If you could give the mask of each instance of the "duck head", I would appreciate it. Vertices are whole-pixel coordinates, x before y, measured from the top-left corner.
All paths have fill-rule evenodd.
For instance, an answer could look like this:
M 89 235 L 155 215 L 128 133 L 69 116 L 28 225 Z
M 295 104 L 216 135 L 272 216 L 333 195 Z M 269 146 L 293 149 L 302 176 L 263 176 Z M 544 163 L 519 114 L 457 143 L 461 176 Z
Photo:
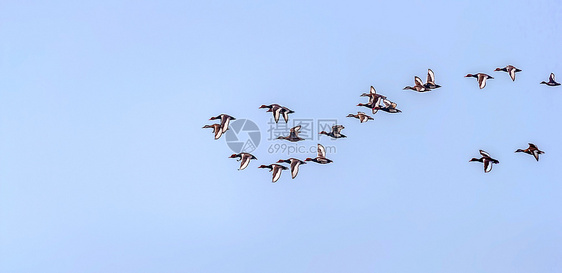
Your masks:
M 356 117 L 356 115 L 350 114 L 349 114 L 345 117 Z
M 290 160 L 283 160 L 281 159 L 276 162 L 277 163 L 290 163 Z
M 475 77 L 477 76 L 472 74 L 468 74 L 464 77 Z
M 228 158 L 235 158 L 239 156 L 238 154 L 233 154 Z
M 497 68 L 493 71 L 506 71 L 502 68 Z
M 480 162 L 480 159 L 474 158 L 473 158 L 469 160 L 469 162 L 478 161 Z
M 307 158 L 303 161 L 312 161 L 314 159 L 310 158 Z
M 521 149 L 517 149 L 515 152 L 515 153 L 520 152 L 525 152 L 525 151 Z

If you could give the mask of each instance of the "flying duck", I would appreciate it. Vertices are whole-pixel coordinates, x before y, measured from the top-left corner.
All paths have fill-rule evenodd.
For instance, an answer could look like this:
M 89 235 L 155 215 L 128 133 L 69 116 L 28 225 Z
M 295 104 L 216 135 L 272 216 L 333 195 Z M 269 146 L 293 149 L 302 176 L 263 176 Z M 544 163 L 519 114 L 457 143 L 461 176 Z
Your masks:
M 377 110 L 381 110 L 390 113 L 398 113 L 402 112 L 402 111 L 396 108 L 397 104 L 386 99 L 383 99 L 382 101 L 385 105 L 386 106 L 382 107 L 379 105 L 375 105 L 377 106 L 373 107 L 373 113 L 376 113 Z
M 419 92 L 425 92 L 430 91 L 430 89 L 424 86 L 424 85 L 421 79 L 417 76 L 414 77 L 415 83 L 415 84 L 413 87 L 409 86 L 404 87 L 403 90 L 413 90 Z
M 494 78 L 486 74 L 482 73 L 478 73 L 476 74 L 468 74 L 464 77 L 472 77 L 477 78 L 480 90 L 481 89 L 483 89 L 486 85 L 486 80 L 489 79 L 494 79 Z
M 482 156 L 481 158 L 473 158 L 468 162 L 476 161 L 484 163 L 484 170 L 486 174 L 492 170 L 492 164 L 499 164 L 499 161 L 495 159 L 494 159 L 486 152 L 482 150 L 479 150 L 479 151 Z
M 372 117 L 367 115 L 363 112 L 357 112 L 357 115 L 352 114 L 348 114 L 347 117 L 351 117 L 359 119 L 361 123 L 366 122 L 369 120 L 375 120 Z
M 317 151 L 318 156 L 315 158 L 306 158 L 305 161 L 312 161 L 321 164 L 325 164 L 332 163 L 333 161 L 325 157 L 326 155 L 325 148 L 320 144 L 318 144 Z
M 428 69 L 427 81 L 423 86 L 428 89 L 435 89 L 441 87 L 440 85 L 435 84 L 435 77 L 434 72 L 430 69 Z
M 280 178 L 282 170 L 287 170 L 288 168 L 282 165 L 276 164 L 272 164 L 268 165 L 261 165 L 257 168 L 266 168 L 270 169 L 270 172 L 274 172 L 272 174 L 272 182 L 275 183 Z
M 516 72 L 520 72 L 523 71 L 511 65 L 507 65 L 506 67 L 502 68 L 497 68 L 493 71 L 502 71 L 507 72 L 513 81 L 515 81 L 515 74 Z
M 534 156 L 537 162 L 538 160 L 539 162 L 539 155 L 544 153 L 545 152 L 540 150 L 533 144 L 528 142 L 529 146 L 526 150 L 519 149 L 514 152 L 523 152 Z
M 341 134 L 341 130 L 345 128 L 343 125 L 335 125 L 333 126 L 332 127 L 332 131 L 328 133 L 324 131 L 322 131 L 318 134 L 323 134 L 329 136 L 333 138 L 343 138 L 347 137 L 345 135 Z
M 277 139 L 284 139 L 289 141 L 294 142 L 305 140 L 304 138 L 300 138 L 298 135 L 300 128 L 301 130 L 301 124 L 290 129 L 290 134 L 287 136 L 278 136 Z
M 269 105 L 261 105 L 258 109 L 266 108 L 270 109 L 265 112 L 272 112 L 273 114 L 274 119 L 277 124 L 278 121 L 280 116 L 282 115 L 286 123 L 288 122 L 288 114 L 294 113 L 295 112 L 286 107 L 281 106 L 278 104 L 273 104 Z
M 215 135 L 215 140 L 219 139 L 222 135 L 223 131 L 222 132 L 221 125 L 219 124 L 214 124 L 210 125 L 206 125 L 201 128 L 213 128 L 213 132 Z
M 299 166 L 302 164 L 306 164 L 306 162 L 298 159 L 293 158 L 289 158 L 289 159 L 284 160 L 280 160 L 276 163 L 289 163 L 290 165 L 291 172 L 292 178 L 293 179 L 296 177 L 299 171 Z
M 554 73 L 551 73 L 549 77 L 549 81 L 547 82 L 543 81 L 539 84 L 545 84 L 549 86 L 557 86 L 561 84 L 555 81 L 555 77 Z
M 254 155 L 247 153 L 241 153 L 237 154 L 233 154 L 228 158 L 240 158 L 236 161 L 241 161 L 241 164 L 239 170 L 244 170 L 249 164 L 251 159 L 257 159 Z
M 220 125 L 221 127 L 222 133 L 224 133 L 228 130 L 229 124 L 231 120 L 236 120 L 235 118 L 226 114 L 221 114 L 215 117 L 211 117 L 210 120 L 220 119 L 221 121 Z

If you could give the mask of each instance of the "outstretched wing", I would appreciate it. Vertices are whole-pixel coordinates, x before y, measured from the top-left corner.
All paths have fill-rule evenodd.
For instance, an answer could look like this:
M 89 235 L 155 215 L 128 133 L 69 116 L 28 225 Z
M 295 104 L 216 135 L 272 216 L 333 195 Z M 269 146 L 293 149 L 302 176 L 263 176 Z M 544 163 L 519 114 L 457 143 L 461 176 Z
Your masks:
M 376 94 L 376 91 L 374 87 L 372 85 L 370 88 L 370 93 L 372 94 Z
M 290 165 L 291 169 L 292 180 L 293 179 L 297 176 L 297 175 L 299 171 L 299 167 L 301 163 L 301 161 L 296 159 L 293 159 Z
M 435 79 L 434 72 L 430 69 L 428 69 L 427 82 L 428 83 L 433 83 L 433 84 L 435 83 Z
M 273 171 L 272 178 L 272 182 L 275 183 L 280 178 L 282 169 L 280 167 L 276 166 L 274 166 Z
M 332 132 L 335 134 L 340 134 L 342 129 L 346 128 L 342 125 L 335 125 L 333 126 L 332 127 Z
M 491 158 L 490 154 L 483 150 L 479 150 L 480 154 L 485 157 L 490 157 Z
M 550 82 L 555 82 L 555 74 L 553 73 L 551 73 L 549 79 Z
M 487 173 L 491 171 L 492 169 L 492 165 L 493 165 L 491 161 L 487 159 L 484 159 L 483 164 L 484 162 L 484 169 L 485 173 Z
M 317 148 L 318 156 L 319 157 L 324 158 L 326 155 L 325 148 L 320 144 L 319 143 Z
M 277 123 L 279 119 L 282 108 L 280 107 L 274 107 L 273 114 L 275 122 Z
M 423 81 L 417 76 L 415 76 L 415 85 L 418 86 L 423 86 Z
M 486 83 L 487 75 L 483 74 L 478 74 L 478 78 L 479 88 L 482 89 L 486 86 Z
M 239 170 L 244 170 L 249 164 L 252 157 L 252 155 L 248 154 L 242 154 L 241 159 L 241 164 Z
M 225 133 L 228 129 L 230 121 L 233 118 L 231 117 L 223 114 L 221 117 L 221 127 L 222 133 Z
M 537 161 L 539 161 L 539 150 L 534 150 L 533 149 L 532 154 L 536 160 Z
M 539 149 L 536 147 L 537 146 L 532 143 L 527 143 L 529 144 L 529 148 L 535 149 Z
M 288 122 L 288 113 L 290 112 L 286 111 L 282 111 L 283 117 L 286 123 Z
M 290 132 L 293 133 L 299 133 L 300 129 L 301 129 L 301 125 L 297 125 L 299 126 L 296 126 L 290 129 Z
M 507 68 L 510 78 L 511 76 L 512 81 L 515 81 L 515 75 L 516 69 L 515 67 L 510 65 L 509 67 L 508 65 L 508 70 Z
M 215 140 L 219 139 L 222 136 L 223 132 L 223 131 L 220 125 L 218 124 L 214 124 L 217 126 L 214 126 Z

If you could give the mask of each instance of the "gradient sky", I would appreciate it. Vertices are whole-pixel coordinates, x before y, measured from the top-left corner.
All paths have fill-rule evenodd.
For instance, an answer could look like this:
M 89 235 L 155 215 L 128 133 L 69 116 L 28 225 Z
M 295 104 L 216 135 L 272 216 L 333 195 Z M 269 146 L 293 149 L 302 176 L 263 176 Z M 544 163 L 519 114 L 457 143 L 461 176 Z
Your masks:
M 0 272 L 511 272 L 560 272 L 562 268 L 562 187 L 560 169 L 562 161 L 561 88 L 538 85 L 553 71 L 562 79 L 562 8 L 557 1 L 277 1 L 87 1 L 1 1 L 0 7 Z M 286 171 L 275 185 L 270 173 L 256 167 L 290 157 L 286 154 L 268 153 L 268 146 L 285 142 L 268 140 L 265 132 L 271 116 L 258 106 L 275 102 L 295 110 L 291 118 L 333 118 L 345 126 L 346 139 L 320 138 L 320 143 L 337 147 L 330 165 L 304 164 L 294 181 Z M 200 129 L 220 112 L 256 122 L 262 131 L 262 140 L 249 167 L 240 172 L 223 137 L 215 142 L 210 129 Z M 356 107 L 371 85 L 398 104 L 401 114 L 377 113 L 366 125 L 345 116 L 363 109 Z M 424 79 L 428 68 L 433 69 L 441 88 L 427 94 L 401 90 L 417 75 Z M 485 175 L 481 163 L 467 162 L 483 148 L 501 162 Z M 546 152 L 538 163 L 529 155 L 513 152 L 532 142 Z M 475 79 L 462 76 L 480 71 L 496 77 L 481 91 Z M 523 70 L 513 83 L 506 73 L 492 71 L 511 63 Z M 302 159 L 315 155 L 307 153 L 290 155 Z M 318 140 L 298 143 L 310 147 Z

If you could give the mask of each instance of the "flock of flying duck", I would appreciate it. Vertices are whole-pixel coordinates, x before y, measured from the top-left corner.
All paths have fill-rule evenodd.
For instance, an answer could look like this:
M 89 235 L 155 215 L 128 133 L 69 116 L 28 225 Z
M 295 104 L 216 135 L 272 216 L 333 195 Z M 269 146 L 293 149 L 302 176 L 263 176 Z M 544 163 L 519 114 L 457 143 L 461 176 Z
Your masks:
M 309 161 L 315 162 L 319 164 L 326 164 L 334 162 L 327 158 L 325 149 L 321 144 L 317 144 L 317 156 L 314 158 L 307 158 L 303 161 L 295 158 L 282 159 L 273 164 L 267 165 L 261 165 L 257 168 L 264 168 L 269 169 L 272 174 L 272 182 L 276 182 L 280 177 L 282 171 L 290 169 L 293 180 L 297 176 L 300 165 L 305 164 Z M 359 96 L 370 98 L 367 104 L 360 103 L 356 106 L 363 106 L 371 109 L 372 114 L 376 114 L 380 110 L 389 113 L 400 113 L 396 103 L 391 101 L 385 96 L 377 93 L 372 85 L 369 93 L 364 93 Z M 418 92 L 427 92 L 442 86 L 435 84 L 435 76 L 432 70 L 428 69 L 427 79 L 425 84 L 418 76 L 414 76 L 414 86 L 406 86 L 403 90 L 412 90 Z M 210 118 L 210 120 L 220 120 L 220 123 L 210 125 L 206 125 L 202 128 L 213 128 L 213 132 L 215 136 L 215 140 L 219 139 L 229 128 L 229 124 L 231 120 L 235 120 L 235 118 L 226 114 L 222 114 Z M 281 116 L 287 124 L 290 114 L 294 113 L 294 111 L 278 104 L 272 104 L 270 105 L 261 105 L 258 109 L 267 108 L 267 112 L 272 112 L 274 119 L 277 124 Z M 491 172 L 493 164 L 499 164 L 498 160 L 491 157 L 486 151 L 478 150 L 482 157 L 469 159 L 469 162 L 477 161 L 483 163 L 485 173 Z M 241 152 L 243 153 L 233 154 L 228 158 L 239 158 L 240 164 L 239 170 L 245 169 L 249 164 L 251 159 L 258 160 L 255 156 L 249 153 Z M 276 138 L 293 142 L 297 142 L 305 139 L 299 137 L 300 125 L 290 128 L 289 136 L 279 136 Z M 343 138 L 347 137 L 340 132 L 346 127 L 335 124 L 330 132 L 321 131 L 319 134 L 327 135 L 334 139 Z M 518 149 L 514 152 L 522 152 L 533 156 L 538 161 L 539 155 L 544 153 L 536 145 L 529 143 L 528 149 Z M 487 79 L 494 79 L 493 77 L 484 73 L 478 73 L 476 74 L 468 74 L 464 77 L 472 77 L 476 78 L 480 89 L 485 88 Z M 497 68 L 493 71 L 500 71 L 507 72 L 513 81 L 515 81 L 515 73 L 523 71 L 511 65 L 501 68 Z M 358 111 L 357 114 L 350 114 L 346 116 L 356 118 L 362 123 L 374 119 L 363 112 Z M 556 82 L 554 73 L 550 73 L 548 82 L 544 81 L 540 83 L 549 86 L 558 86 L 561 84 Z M 286 163 L 290 166 L 288 167 L 277 163 Z

